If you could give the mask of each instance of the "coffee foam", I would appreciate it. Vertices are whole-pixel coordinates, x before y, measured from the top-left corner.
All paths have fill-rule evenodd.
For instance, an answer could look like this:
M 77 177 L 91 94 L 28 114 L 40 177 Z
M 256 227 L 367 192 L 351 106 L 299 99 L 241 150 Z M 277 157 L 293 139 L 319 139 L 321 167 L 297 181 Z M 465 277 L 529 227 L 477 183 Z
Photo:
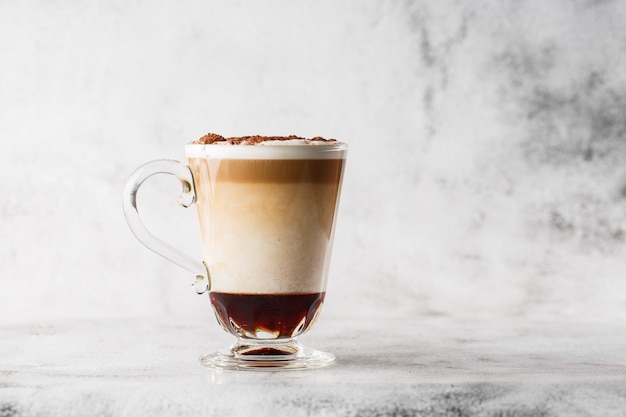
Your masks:
M 193 142 L 185 146 L 186 153 L 188 158 L 261 159 L 335 159 L 344 157 L 344 153 L 347 149 L 347 144 L 334 140 L 323 140 L 299 138 L 279 139 L 272 139 L 268 139 L 258 142 L 248 143 L 244 141 L 235 143 L 229 142 L 225 140 L 208 143 Z

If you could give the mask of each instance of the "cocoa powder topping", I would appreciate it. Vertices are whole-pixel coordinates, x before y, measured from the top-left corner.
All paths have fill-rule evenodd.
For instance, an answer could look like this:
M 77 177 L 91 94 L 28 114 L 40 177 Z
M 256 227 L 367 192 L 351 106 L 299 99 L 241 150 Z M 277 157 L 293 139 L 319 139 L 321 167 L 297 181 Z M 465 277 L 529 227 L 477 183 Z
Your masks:
M 208 133 L 196 141 L 190 142 L 193 144 L 213 144 L 219 142 L 227 142 L 234 145 L 254 145 L 263 142 L 270 141 L 300 140 L 330 142 L 336 142 L 336 139 L 326 139 L 321 137 L 305 138 L 294 135 L 286 136 L 265 136 L 255 135 L 251 136 L 231 137 L 226 138 L 220 135 L 213 133 Z

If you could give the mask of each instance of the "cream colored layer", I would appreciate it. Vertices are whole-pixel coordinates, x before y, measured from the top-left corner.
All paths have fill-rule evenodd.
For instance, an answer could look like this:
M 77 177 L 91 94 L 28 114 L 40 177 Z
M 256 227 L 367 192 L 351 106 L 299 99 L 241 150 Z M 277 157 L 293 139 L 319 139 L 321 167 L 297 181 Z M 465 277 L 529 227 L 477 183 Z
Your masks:
M 330 231 L 325 227 L 328 205 L 334 205 L 334 190 L 332 185 L 318 184 L 260 184 L 218 183 L 215 188 L 213 204 L 209 207 L 200 207 L 200 216 L 204 218 L 203 236 L 204 258 L 210 272 L 214 291 L 246 293 L 282 293 L 317 292 L 325 289 L 326 261 L 330 243 Z

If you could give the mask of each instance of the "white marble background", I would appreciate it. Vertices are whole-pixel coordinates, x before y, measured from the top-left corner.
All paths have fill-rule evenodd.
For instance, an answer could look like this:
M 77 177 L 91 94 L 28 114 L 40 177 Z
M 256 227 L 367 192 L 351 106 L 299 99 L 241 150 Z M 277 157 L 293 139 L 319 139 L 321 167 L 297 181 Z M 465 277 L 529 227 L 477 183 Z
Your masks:
M 626 320 L 626 2 L 581 0 L 519 1 L 319 1 L 315 2 L 163 0 L 72 2 L 74 1 L 0 1 L 0 323 L 99 317 L 177 316 L 213 320 L 206 298 L 189 293 L 191 276 L 141 246 L 127 229 L 120 206 L 125 180 L 140 163 L 160 157 L 184 158 L 183 145 L 209 131 L 226 135 L 261 134 L 320 135 L 344 140 L 351 145 L 324 317 L 343 317 L 432 315 Z M 199 255 L 194 213 L 174 205 L 179 186 L 168 178 L 152 180 L 145 191 L 146 220 L 157 233 Z

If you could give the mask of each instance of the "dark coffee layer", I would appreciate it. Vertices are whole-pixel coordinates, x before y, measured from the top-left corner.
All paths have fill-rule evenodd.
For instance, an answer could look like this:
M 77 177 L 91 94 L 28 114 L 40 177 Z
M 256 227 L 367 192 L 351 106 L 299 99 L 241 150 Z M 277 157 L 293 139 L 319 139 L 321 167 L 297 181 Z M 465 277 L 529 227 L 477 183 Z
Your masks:
M 220 323 L 224 329 L 233 334 L 245 338 L 255 338 L 263 334 L 263 338 L 281 339 L 294 337 L 300 335 L 310 328 L 315 321 L 324 300 L 325 293 L 297 294 L 235 294 L 211 292 L 210 296 L 213 308 Z
M 286 136 L 264 136 L 258 135 L 235 137 L 230 137 L 226 138 L 220 135 L 212 133 L 208 133 L 196 141 L 190 142 L 194 144 L 212 144 L 222 142 L 228 142 L 229 144 L 238 145 L 242 144 L 249 145 L 253 145 L 264 142 L 269 141 L 303 140 L 317 142 L 336 142 L 336 139 L 326 139 L 321 137 L 305 138 L 294 135 Z

